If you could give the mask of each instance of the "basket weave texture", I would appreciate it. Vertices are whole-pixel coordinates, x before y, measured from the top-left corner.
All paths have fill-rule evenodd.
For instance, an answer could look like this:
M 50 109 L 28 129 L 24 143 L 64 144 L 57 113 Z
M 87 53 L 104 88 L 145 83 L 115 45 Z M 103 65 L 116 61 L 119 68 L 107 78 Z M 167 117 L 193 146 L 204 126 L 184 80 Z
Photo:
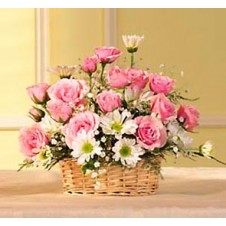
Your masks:
M 139 162 L 135 168 L 131 169 L 125 168 L 118 166 L 106 166 L 106 173 L 102 174 L 97 178 L 93 179 L 90 175 L 84 176 L 81 169 L 81 166 L 77 164 L 76 160 L 69 158 L 67 158 L 60 161 L 60 166 L 62 174 L 63 186 L 64 192 L 70 194 L 79 195 L 103 195 L 126 196 L 131 196 L 152 195 L 156 193 L 158 186 L 158 182 L 159 176 L 149 169 L 142 168 L 143 161 Z M 100 188 L 95 189 L 96 181 L 100 182 Z

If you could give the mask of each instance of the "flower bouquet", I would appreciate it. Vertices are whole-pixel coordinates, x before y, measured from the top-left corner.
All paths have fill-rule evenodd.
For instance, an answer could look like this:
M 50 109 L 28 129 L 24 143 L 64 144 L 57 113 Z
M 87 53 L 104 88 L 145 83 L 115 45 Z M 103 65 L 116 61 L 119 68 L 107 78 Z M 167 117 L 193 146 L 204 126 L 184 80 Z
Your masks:
M 190 158 L 199 157 L 204 157 L 217 160 L 211 155 L 212 145 L 209 141 L 196 148 L 191 147 L 192 140 L 187 134 L 193 131 L 198 124 L 199 113 L 194 106 L 179 103 L 189 99 L 183 96 L 181 91 L 175 89 L 175 80 L 162 73 L 153 73 L 139 69 L 135 62 L 135 54 L 143 37 L 134 35 L 122 37 L 130 57 L 130 64 L 125 70 L 117 66 L 108 67 L 106 72 L 106 65 L 110 65 L 123 54 L 119 49 L 112 47 L 95 48 L 95 55 L 87 58 L 78 66 L 58 66 L 48 69 L 53 73 L 57 74 L 61 79 L 51 86 L 45 83 L 37 84 L 27 88 L 28 94 L 34 105 L 29 112 L 30 117 L 36 122 L 30 127 L 21 129 L 19 139 L 22 153 L 27 157 L 19 168 L 41 165 L 50 170 L 59 161 L 62 172 L 65 192 L 77 194 L 138 195 L 149 195 L 155 193 L 158 186 L 158 179 L 161 167 L 161 162 L 167 154 L 173 154 L 177 159 L 179 155 Z M 85 79 L 78 79 L 82 75 Z

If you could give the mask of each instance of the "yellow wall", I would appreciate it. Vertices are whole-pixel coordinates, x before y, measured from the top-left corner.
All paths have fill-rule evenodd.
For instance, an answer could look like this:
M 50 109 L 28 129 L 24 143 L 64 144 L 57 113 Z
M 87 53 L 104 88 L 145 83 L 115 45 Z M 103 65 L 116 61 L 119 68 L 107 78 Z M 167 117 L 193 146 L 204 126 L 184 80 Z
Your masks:
M 0 66 L 1 70 L 0 75 L 1 80 L 0 85 L 0 93 L 1 91 L 0 100 L 1 105 L 0 112 L 0 116 L 8 115 L 21 115 L 25 114 L 25 109 L 29 107 L 29 100 L 26 95 L 26 91 L 24 88 L 34 83 L 35 69 L 35 33 L 34 27 L 35 17 L 35 13 L 34 9 L 0 9 L 0 29 L 1 33 L 0 38 Z
M 139 56 L 144 58 L 139 64 L 143 67 L 149 66 L 153 71 L 157 71 L 159 64 L 164 63 L 170 67 L 176 65 L 176 71 L 184 70 L 184 78 L 177 77 L 179 87 L 189 87 L 191 97 L 201 96 L 200 100 L 195 103 L 203 115 L 214 114 L 226 114 L 226 72 L 225 68 L 226 38 L 226 9 L 118 9 L 118 47 L 124 49 L 121 39 L 121 34 L 145 34 L 145 39 L 139 51 Z M 0 9 L 0 27 L 1 31 L 0 42 L 0 64 L 1 68 L 0 99 L 1 106 L 0 111 L 0 116 L 25 115 L 31 103 L 26 96 L 25 88 L 33 83 L 35 78 L 34 62 L 35 48 L 35 9 Z M 79 63 L 78 59 L 92 54 L 95 47 L 104 45 L 104 9 L 49 9 L 49 65 L 64 64 L 75 64 Z M 0 160 L 0 169 L 16 169 L 18 164 L 23 159 L 18 150 L 18 131 L 8 131 L 2 130 L 0 134 L 1 155 Z M 225 149 L 226 143 L 226 128 L 199 128 L 199 133 L 193 135 L 196 145 L 210 139 L 215 143 L 216 156 L 226 161 Z M 220 166 L 211 161 L 203 160 L 192 161 L 181 159 L 176 166 Z M 166 165 L 172 165 L 174 160 L 170 159 Z M 51 75 L 51 82 L 57 78 Z

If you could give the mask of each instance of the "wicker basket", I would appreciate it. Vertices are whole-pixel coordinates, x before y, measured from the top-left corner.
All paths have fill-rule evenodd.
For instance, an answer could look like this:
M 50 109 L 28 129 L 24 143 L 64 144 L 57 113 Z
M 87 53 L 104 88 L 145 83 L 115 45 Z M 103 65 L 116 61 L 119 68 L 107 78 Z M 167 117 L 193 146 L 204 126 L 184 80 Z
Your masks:
M 151 195 L 155 194 L 158 187 L 158 182 L 159 176 L 152 171 L 142 168 L 142 162 L 139 162 L 135 169 L 128 169 L 118 166 L 108 166 L 106 169 L 106 173 L 100 175 L 98 179 L 91 179 L 90 175 L 84 176 L 81 170 L 81 166 L 79 166 L 75 160 L 69 158 L 60 161 L 60 165 L 62 173 L 63 185 L 64 192 L 69 194 L 78 195 L 104 195 L 127 196 L 134 196 Z M 99 181 L 101 185 L 99 189 L 95 189 L 96 181 Z

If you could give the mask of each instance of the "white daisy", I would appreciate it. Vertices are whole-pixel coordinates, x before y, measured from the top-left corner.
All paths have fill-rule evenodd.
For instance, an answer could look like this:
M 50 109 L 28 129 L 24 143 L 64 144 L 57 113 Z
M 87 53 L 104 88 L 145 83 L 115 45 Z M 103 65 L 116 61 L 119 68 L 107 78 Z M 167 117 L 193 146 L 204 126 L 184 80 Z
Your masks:
M 144 38 L 143 34 L 142 36 L 134 35 L 123 35 L 122 38 L 125 45 L 128 51 L 128 52 L 132 53 L 137 51 L 138 49 L 138 47 L 141 42 Z
M 136 132 L 137 126 L 137 125 L 134 120 L 131 119 L 131 113 L 126 110 L 125 110 L 120 114 L 121 113 L 117 110 L 114 111 L 109 113 L 108 113 L 104 116 L 101 118 L 101 122 L 100 125 L 102 128 L 104 133 L 108 135 L 115 135 L 117 139 L 120 139 L 121 135 L 124 134 L 133 134 Z
M 193 140 L 192 138 L 187 136 L 187 132 L 176 122 L 170 122 L 167 127 L 167 128 L 169 132 L 169 136 L 173 141 L 174 143 L 179 145 L 179 146 L 183 145 L 181 146 L 188 148 L 191 146 Z
M 115 154 L 114 153 L 113 157 L 115 161 L 119 161 L 120 160 L 123 165 L 126 166 L 131 167 L 135 167 L 136 163 L 141 159 L 139 156 L 144 154 L 145 152 L 144 150 L 139 147 L 139 145 L 137 145 L 135 139 L 131 139 L 123 138 L 123 139 L 118 141 L 112 149 L 112 150 Z
M 72 148 L 73 150 L 71 154 L 73 157 L 79 159 L 77 160 L 79 164 L 83 164 L 85 161 L 89 161 L 91 157 L 92 158 L 93 158 L 95 154 L 100 155 L 101 153 L 102 148 L 99 146 L 100 142 L 96 141 L 94 137 L 93 133 L 87 133 L 84 131 L 82 131 L 82 132 L 78 134 L 74 141 L 72 143 Z
M 60 76 L 61 77 L 69 77 L 73 75 L 78 71 L 79 67 L 76 65 L 59 65 L 55 66 L 48 68 L 48 71 L 52 73 Z

